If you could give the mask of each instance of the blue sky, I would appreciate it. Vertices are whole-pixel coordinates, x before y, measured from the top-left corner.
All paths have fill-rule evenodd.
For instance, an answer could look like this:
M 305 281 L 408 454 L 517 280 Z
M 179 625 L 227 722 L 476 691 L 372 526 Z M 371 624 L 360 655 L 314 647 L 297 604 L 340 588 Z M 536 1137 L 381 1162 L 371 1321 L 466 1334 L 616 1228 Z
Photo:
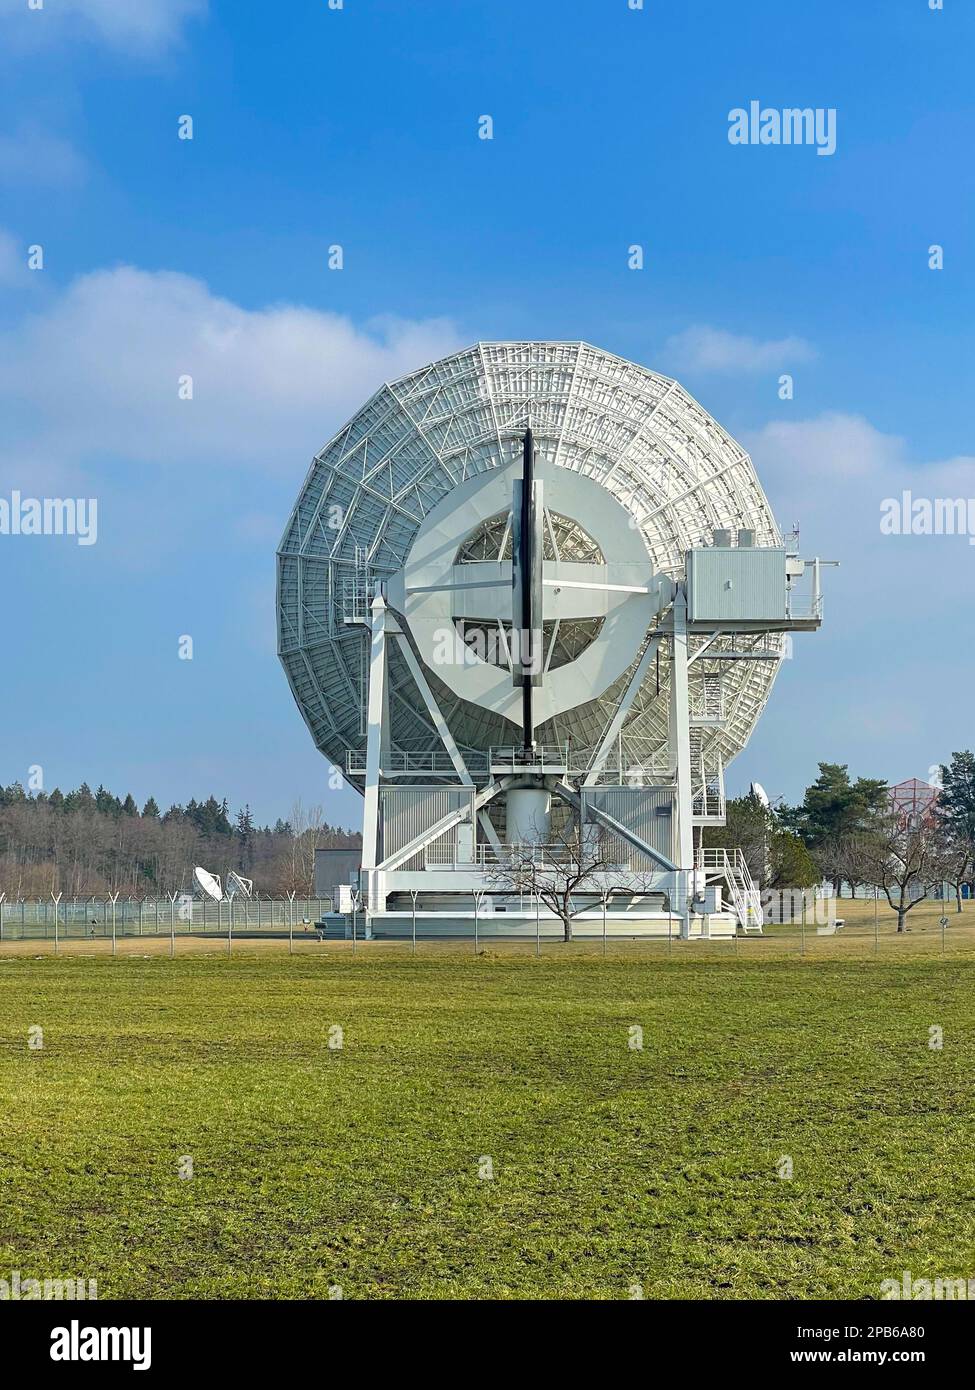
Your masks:
M 975 742 L 969 714 L 975 662 L 969 632 L 975 552 L 964 536 L 881 536 L 879 507 L 886 496 L 975 497 L 972 426 L 974 10 L 962 0 L 818 0 L 818 4 L 673 0 L 562 0 L 346 0 L 342 11 L 315 0 L 271 6 L 179 0 L 0 0 L 0 493 L 98 497 L 98 544 L 83 548 L 67 537 L 0 537 L 4 625 L 0 781 L 22 780 L 39 764 L 47 787 L 88 782 L 168 802 L 217 792 L 271 820 L 301 797 L 341 822 L 359 816 L 355 793 L 331 791 L 273 653 L 273 551 L 312 454 L 382 381 L 478 338 L 582 338 L 677 377 L 751 452 L 782 525 L 801 521 L 804 551 L 842 560 L 827 576 L 826 622 L 820 635 L 798 637 L 754 738 L 731 772 L 732 791 L 758 777 L 772 793 L 797 798 L 823 758 L 898 781 Z M 837 109 L 837 150 L 728 144 L 728 112 L 750 103 Z M 194 401 L 178 401 L 176 380 L 192 372 Z M 344 246 L 344 270 L 327 270 L 328 246 Z M 645 247 L 645 269 L 628 270 L 627 247 Z M 26 270 L 27 247 L 40 244 L 44 270 Z M 794 400 L 778 399 L 781 373 L 794 375 Z M 493 116 L 494 140 L 476 138 L 480 115 Z M 193 141 L 176 138 L 181 115 L 193 116 Z M 929 269 L 930 245 L 944 246 L 944 269 Z M 193 661 L 178 660 L 181 635 L 193 636 Z

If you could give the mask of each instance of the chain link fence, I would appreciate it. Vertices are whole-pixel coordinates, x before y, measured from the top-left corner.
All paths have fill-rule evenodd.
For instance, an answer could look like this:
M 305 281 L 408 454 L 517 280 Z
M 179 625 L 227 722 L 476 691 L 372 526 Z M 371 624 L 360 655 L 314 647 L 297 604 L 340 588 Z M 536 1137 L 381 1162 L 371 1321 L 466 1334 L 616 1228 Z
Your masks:
M 175 894 L 164 897 L 106 897 L 0 900 L 0 940 L 7 941 L 54 938 L 71 939 L 97 939 L 113 936 L 124 937 L 184 935 L 188 936 L 215 935 L 226 937 L 231 930 L 238 937 L 287 934 L 317 927 L 333 909 L 332 899 L 306 896 L 282 897 L 257 896 L 223 901 L 199 900 L 188 894 Z
M 975 902 L 964 900 L 960 914 L 951 903 L 933 897 L 914 905 L 903 934 L 897 932 L 896 915 L 880 897 L 809 902 L 805 897 L 779 920 L 766 921 L 763 934 L 682 940 L 678 915 L 673 918 L 667 935 L 631 934 L 614 922 L 576 921 L 573 942 L 562 944 L 560 924 L 548 914 L 505 932 L 497 917 L 432 927 L 421 911 L 413 922 L 408 911 L 394 929 L 388 920 L 374 939 L 359 902 L 355 913 L 339 913 L 337 898 L 307 896 L 257 896 L 217 902 L 180 894 L 147 898 L 99 896 L 67 899 L 6 899 L 0 889 L 0 945 L 47 943 L 47 949 L 89 945 L 113 951 L 122 940 L 130 952 L 143 939 L 147 949 L 175 953 L 177 942 L 261 944 L 340 943 L 354 954 L 361 945 L 370 955 L 401 952 L 443 954 L 611 954 L 635 959 L 662 956 L 689 959 L 773 960 L 793 956 L 810 960 L 923 955 L 975 954 Z

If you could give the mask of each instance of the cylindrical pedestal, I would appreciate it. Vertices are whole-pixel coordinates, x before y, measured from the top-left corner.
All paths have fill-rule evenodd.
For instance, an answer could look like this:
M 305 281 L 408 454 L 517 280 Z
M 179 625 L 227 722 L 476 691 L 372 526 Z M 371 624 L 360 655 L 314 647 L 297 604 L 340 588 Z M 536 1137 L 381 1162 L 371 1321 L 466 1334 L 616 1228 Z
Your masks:
M 522 843 L 545 843 L 549 835 L 551 797 L 549 791 L 533 788 L 521 788 L 507 792 L 506 797 L 506 840 L 509 844 Z

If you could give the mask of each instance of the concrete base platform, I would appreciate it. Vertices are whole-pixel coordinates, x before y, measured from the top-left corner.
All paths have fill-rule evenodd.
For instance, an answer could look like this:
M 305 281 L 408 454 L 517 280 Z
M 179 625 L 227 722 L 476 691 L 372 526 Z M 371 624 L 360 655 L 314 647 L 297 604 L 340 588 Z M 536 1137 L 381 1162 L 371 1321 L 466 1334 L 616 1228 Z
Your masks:
M 535 940 L 536 934 L 545 941 L 563 940 L 563 928 L 560 919 L 542 915 L 536 924 L 536 916 L 517 913 L 491 913 L 477 918 L 477 935 L 482 940 L 518 939 Z M 635 912 L 631 914 L 607 914 L 605 932 L 607 939 L 677 939 L 681 937 L 682 919 L 675 915 Z M 416 936 L 425 939 L 472 938 L 476 929 L 473 911 L 445 914 L 416 913 Z M 410 939 L 413 931 L 413 918 L 411 912 L 370 913 L 367 921 L 357 918 L 356 935 L 365 940 L 367 931 L 376 939 Z M 737 923 L 733 914 L 692 915 L 690 919 L 690 940 L 731 939 L 736 935 Z M 573 939 L 600 939 L 603 934 L 602 914 L 584 913 L 573 920 Z M 326 920 L 328 936 L 352 936 L 351 920 L 330 915 Z

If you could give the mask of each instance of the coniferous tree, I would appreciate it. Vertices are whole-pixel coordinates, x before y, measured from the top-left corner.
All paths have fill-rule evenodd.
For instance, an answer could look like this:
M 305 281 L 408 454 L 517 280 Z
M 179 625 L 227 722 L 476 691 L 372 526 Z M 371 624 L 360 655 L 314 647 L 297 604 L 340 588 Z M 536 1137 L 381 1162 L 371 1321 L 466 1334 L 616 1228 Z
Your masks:
M 66 898 L 116 891 L 152 895 L 191 887 L 192 866 L 201 863 L 220 869 L 236 862 L 263 891 L 281 892 L 293 887 L 310 893 L 314 848 L 357 844 L 360 837 L 349 831 L 335 830 L 317 815 L 305 818 L 296 868 L 295 838 L 287 821 L 258 830 L 248 805 L 231 820 L 227 799 L 191 800 L 186 808 L 176 803 L 160 818 L 157 800 L 149 796 L 140 817 L 131 793 L 121 800 L 102 785 L 94 795 L 85 782 L 75 791 L 28 794 L 19 782 L 0 788 L 0 885 L 10 898 L 62 891 Z
M 852 833 L 865 831 L 888 808 L 888 788 L 885 780 L 860 777 L 854 782 L 850 780 L 848 765 L 819 763 L 819 778 L 807 788 L 802 804 L 795 808 L 783 808 L 780 818 L 785 827 L 800 835 L 810 849 L 815 850 L 819 845 Z

